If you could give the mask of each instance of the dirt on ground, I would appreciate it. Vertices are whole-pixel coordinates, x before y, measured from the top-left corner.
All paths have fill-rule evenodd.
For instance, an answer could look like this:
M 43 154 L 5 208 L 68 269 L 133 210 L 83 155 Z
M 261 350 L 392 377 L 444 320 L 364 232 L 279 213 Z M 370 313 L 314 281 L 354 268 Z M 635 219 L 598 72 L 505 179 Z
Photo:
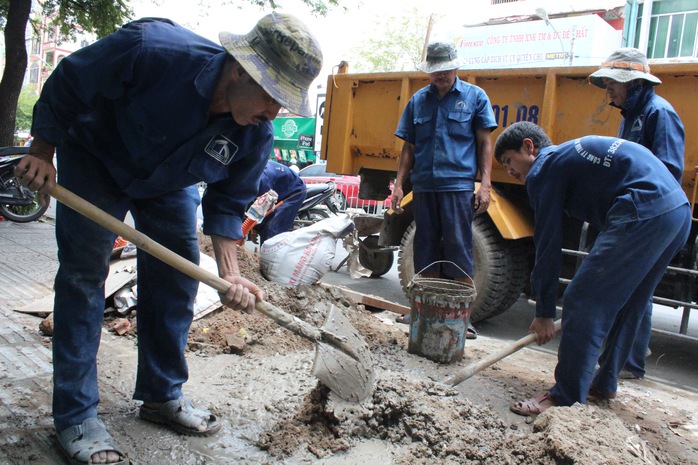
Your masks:
M 452 371 L 453 366 L 437 364 L 408 353 L 406 327 L 387 325 L 369 311 L 345 298 L 339 290 L 317 286 L 287 287 L 266 281 L 258 272 L 258 256 L 241 247 L 239 256 L 243 272 L 264 289 L 268 302 L 316 326 L 321 326 L 326 315 L 316 309 L 319 302 L 327 302 L 341 307 L 369 344 L 378 373 L 374 395 L 361 405 L 346 404 L 319 383 L 291 404 L 285 399 L 265 405 L 276 421 L 261 430 L 254 443 L 276 460 L 287 460 L 303 449 L 319 459 L 350 451 L 359 441 L 382 441 L 394 445 L 393 464 L 458 464 L 462 463 L 531 464 L 577 463 L 581 464 L 698 463 L 698 439 L 678 425 L 695 424 L 697 411 L 681 409 L 681 399 L 673 405 L 646 389 L 621 389 L 621 396 L 614 401 L 592 405 L 550 409 L 535 419 L 504 417 L 498 412 L 520 397 L 534 394 L 546 388 L 550 382 L 554 361 L 547 361 L 547 373 L 540 371 L 541 365 L 533 360 L 533 371 L 510 372 L 500 368 L 469 382 L 481 393 L 475 396 L 438 382 Z M 226 343 L 227 334 L 245 334 L 246 344 L 240 356 L 253 359 L 314 348 L 313 343 L 289 333 L 261 315 L 249 315 L 223 310 L 195 322 L 190 335 L 190 346 L 203 353 L 223 354 L 230 351 Z M 512 394 L 508 402 L 495 408 L 490 401 L 481 402 L 479 397 L 492 389 L 488 384 Z M 212 254 L 208 240 L 201 236 L 201 246 L 205 253 Z M 399 368 L 412 366 L 415 360 L 420 370 Z
M 407 352 L 406 326 L 391 324 L 394 318 L 353 303 L 339 289 L 320 285 L 288 287 L 266 281 L 259 273 L 258 256 L 242 247 L 238 254 L 243 274 L 264 288 L 268 302 L 318 327 L 322 325 L 326 315 L 319 303 L 339 306 L 369 344 L 377 378 L 373 395 L 360 405 L 342 401 L 312 376 L 314 344 L 284 329 L 261 314 L 246 315 L 223 307 L 193 322 L 187 352 L 191 378 L 185 385 L 185 394 L 223 420 L 222 432 L 211 438 L 186 438 L 137 419 L 138 404 L 130 400 L 135 376 L 137 314 L 130 316 L 131 329 L 122 337 L 106 330 L 114 321 L 106 321 L 100 357 L 101 416 L 122 448 L 139 464 L 366 464 L 615 464 L 698 464 L 698 396 L 645 380 L 622 381 L 616 400 L 549 409 L 536 418 L 519 417 L 508 410 L 512 403 L 544 391 L 552 383 L 555 358 L 526 348 L 454 387 L 441 383 L 448 375 L 502 348 L 503 342 L 483 337 L 467 342 L 465 359 L 453 364 L 438 364 Z M 42 463 L 27 459 L 26 441 L 19 440 L 7 456 L 10 463 Z M 200 236 L 201 251 L 212 256 L 210 241 Z M 40 414 L 46 431 L 51 431 L 45 408 Z

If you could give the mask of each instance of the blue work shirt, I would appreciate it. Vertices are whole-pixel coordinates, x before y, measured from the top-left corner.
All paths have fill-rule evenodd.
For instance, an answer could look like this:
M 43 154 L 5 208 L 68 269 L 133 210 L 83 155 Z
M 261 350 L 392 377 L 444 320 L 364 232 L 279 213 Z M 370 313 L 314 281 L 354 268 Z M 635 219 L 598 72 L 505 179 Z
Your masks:
M 273 144 L 273 130 L 271 122 L 245 126 L 238 125 L 229 113 L 212 119 L 209 110 L 214 91 L 228 53 L 220 46 L 168 20 L 156 18 L 146 18 L 125 25 L 118 31 L 64 58 L 50 76 L 34 109 L 32 132 L 58 148 L 66 141 L 79 144 L 101 161 L 121 189 L 132 198 L 140 199 L 156 197 L 203 181 L 208 183 L 203 199 L 204 233 L 241 239 L 241 223 L 246 207 L 256 196 L 258 182 Z
M 414 164 L 410 177 L 415 193 L 444 191 L 473 191 L 478 168 L 476 130 L 484 128 L 495 129 L 497 126 L 489 98 L 481 88 L 462 81 L 457 76 L 453 88 L 441 99 L 432 84 L 417 91 L 409 101 L 402 115 L 395 136 L 414 145 Z
M 555 308 L 562 256 L 563 218 L 567 215 L 588 223 L 602 231 L 615 224 L 647 220 L 689 203 L 680 185 L 664 165 L 644 146 L 618 138 L 595 136 L 587 136 L 555 146 L 543 147 L 539 152 L 525 180 L 526 189 L 535 215 L 534 236 L 536 248 L 536 261 L 531 277 L 531 282 L 537 303 L 536 316 L 551 318 L 555 316 Z
M 641 144 L 652 151 L 667 167 L 677 180 L 681 183 L 684 170 L 685 130 L 679 117 L 669 102 L 657 95 L 652 87 L 642 87 L 636 92 L 629 93 L 625 102 L 621 108 L 622 119 L 619 131 L 618 137 Z
M 272 189 L 278 194 L 278 201 L 286 201 L 290 196 L 302 191 L 306 191 L 306 185 L 297 173 L 292 170 L 287 166 L 277 162 L 269 160 L 259 180 L 258 195 L 262 195 Z

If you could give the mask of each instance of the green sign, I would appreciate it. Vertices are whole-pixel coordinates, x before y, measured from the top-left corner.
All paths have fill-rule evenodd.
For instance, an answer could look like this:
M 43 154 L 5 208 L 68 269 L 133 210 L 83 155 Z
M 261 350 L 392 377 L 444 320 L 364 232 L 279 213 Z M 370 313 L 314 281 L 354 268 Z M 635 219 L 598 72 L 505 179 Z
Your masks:
M 280 117 L 273 120 L 274 134 L 274 149 L 271 158 L 280 161 L 290 161 L 293 159 L 302 163 L 315 161 L 314 146 L 315 122 L 315 118 L 284 117 Z

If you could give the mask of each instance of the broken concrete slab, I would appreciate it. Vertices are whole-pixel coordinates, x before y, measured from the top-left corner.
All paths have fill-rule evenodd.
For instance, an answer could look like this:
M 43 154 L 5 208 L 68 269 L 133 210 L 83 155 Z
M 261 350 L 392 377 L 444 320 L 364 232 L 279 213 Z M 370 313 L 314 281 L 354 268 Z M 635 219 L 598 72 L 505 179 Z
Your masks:
M 136 278 L 136 257 L 132 258 L 113 260 L 110 264 L 110 268 L 108 276 L 105 282 L 105 299 L 110 297 L 117 291 Z M 14 309 L 15 311 L 23 313 L 36 314 L 49 313 L 53 312 L 54 297 L 54 293 L 51 293 L 38 300 Z

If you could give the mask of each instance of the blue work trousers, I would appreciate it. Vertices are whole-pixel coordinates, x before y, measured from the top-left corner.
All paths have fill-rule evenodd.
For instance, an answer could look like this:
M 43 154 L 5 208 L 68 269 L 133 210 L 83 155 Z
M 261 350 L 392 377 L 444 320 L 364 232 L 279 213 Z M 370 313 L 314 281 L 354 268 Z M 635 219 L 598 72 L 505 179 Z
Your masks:
M 439 265 L 430 266 L 435 262 L 443 260 L 455 263 L 459 268 L 447 263 L 441 265 L 440 275 L 448 279 L 463 278 L 463 272 L 473 278 L 472 235 L 473 203 L 473 191 L 454 191 L 452 192 L 437 192 L 415 193 L 413 197 L 413 214 L 416 226 L 414 242 L 414 261 L 415 273 L 439 273 Z
M 651 298 L 647 303 L 645 313 L 638 331 L 632 348 L 624 368 L 632 373 L 639 378 L 643 378 L 645 374 L 645 365 L 651 337 L 652 329 L 652 314 L 653 304 Z
M 556 385 L 550 391 L 557 405 L 570 406 L 576 402 L 585 403 L 591 384 L 602 393 L 613 393 L 617 391 L 617 377 L 627 360 L 650 298 L 672 258 L 684 245 L 689 233 L 691 218 L 690 207 L 686 204 L 671 211 L 650 219 L 634 222 L 615 224 L 599 234 L 589 254 L 584 260 L 563 296 L 562 330 L 555 376 Z M 593 374 L 598 360 L 601 367 Z
M 105 286 L 115 235 L 78 213 L 59 203 L 57 207 L 56 227 L 59 267 L 55 281 L 53 352 L 54 376 L 53 411 L 55 428 L 60 431 L 97 415 L 96 407 L 99 402 L 97 360 L 105 306 Z M 193 304 L 198 288 L 198 282 L 142 251 L 137 252 L 137 280 L 138 368 L 134 399 L 150 402 L 161 402 L 180 397 L 182 384 L 189 378 L 184 354 L 189 328 L 193 318 Z M 137 229 L 174 252 L 197 264 L 200 258 L 196 234 L 196 209 L 201 199 L 195 185 L 157 198 L 131 199 L 122 192 L 100 162 L 78 146 L 63 146 L 57 154 L 58 183 L 121 220 L 130 211 Z

